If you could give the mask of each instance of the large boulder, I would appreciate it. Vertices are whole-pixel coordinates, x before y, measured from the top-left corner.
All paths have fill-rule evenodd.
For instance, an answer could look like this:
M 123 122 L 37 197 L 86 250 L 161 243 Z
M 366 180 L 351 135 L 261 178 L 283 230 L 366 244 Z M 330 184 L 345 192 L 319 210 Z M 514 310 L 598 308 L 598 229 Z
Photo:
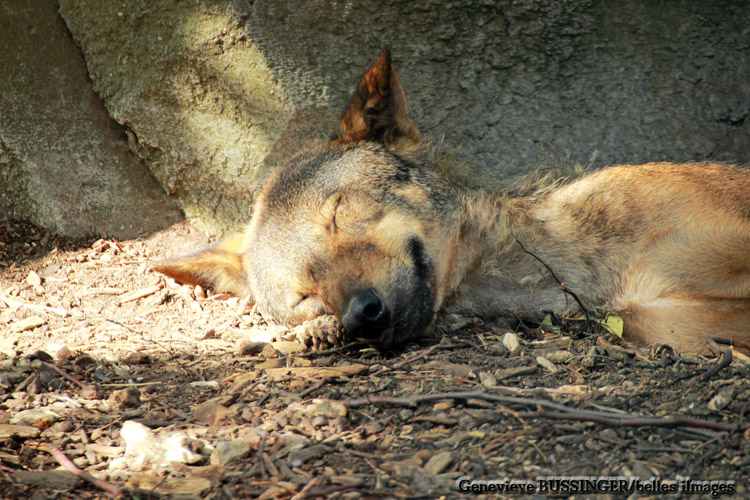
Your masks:
M 333 2 L 320 0 L 131 0 L 124 2 L 89 0 L 60 0 L 60 12 L 84 54 L 92 82 L 112 118 L 124 127 L 132 152 L 147 164 L 155 177 L 189 215 L 211 229 L 225 230 L 247 219 L 253 193 L 276 162 L 308 139 L 330 135 L 335 129 L 335 114 L 342 109 L 358 79 L 384 46 L 391 46 L 416 121 L 425 136 L 460 146 L 460 154 L 484 169 L 517 172 L 561 159 L 595 167 L 622 162 L 719 160 L 746 164 L 750 159 L 750 62 L 750 3 L 689 0 L 671 2 L 564 0 L 454 0 Z
M 0 79 L 0 218 L 11 217 L 27 218 L 60 233 L 74 235 L 104 232 L 121 237 L 131 237 L 151 232 L 179 219 L 181 215 L 175 202 L 167 197 L 145 166 L 130 150 L 126 137 L 126 129 L 113 121 L 94 92 L 88 79 L 83 58 L 58 14 L 56 1 L 4 0 L 0 9 L 0 65 L 2 72 Z

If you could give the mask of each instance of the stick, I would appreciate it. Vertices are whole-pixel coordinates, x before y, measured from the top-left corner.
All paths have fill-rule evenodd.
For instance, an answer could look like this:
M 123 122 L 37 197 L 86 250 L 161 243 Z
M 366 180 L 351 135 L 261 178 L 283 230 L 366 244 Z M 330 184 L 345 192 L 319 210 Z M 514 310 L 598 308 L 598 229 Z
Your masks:
M 491 394 L 480 391 L 463 391 L 426 394 L 409 397 L 386 397 L 372 396 L 339 402 L 345 404 L 351 408 L 357 408 L 371 404 L 380 404 L 398 406 L 414 407 L 422 403 L 448 399 L 461 400 L 476 399 L 505 404 L 513 404 L 525 406 L 534 406 L 541 409 L 537 416 L 547 416 L 551 418 L 562 418 L 597 422 L 620 427 L 645 426 L 674 427 L 689 427 L 709 429 L 724 432 L 744 431 L 750 428 L 750 424 L 732 424 L 685 417 L 645 417 L 633 414 L 571 408 L 561 404 L 541 399 L 499 395 Z
M 122 497 L 122 492 L 118 486 L 103 480 L 95 478 L 87 472 L 80 469 L 71 461 L 67 457 L 60 449 L 53 445 L 48 443 L 40 443 L 40 449 L 49 453 L 56 459 L 61 466 L 76 476 L 89 483 L 117 497 Z

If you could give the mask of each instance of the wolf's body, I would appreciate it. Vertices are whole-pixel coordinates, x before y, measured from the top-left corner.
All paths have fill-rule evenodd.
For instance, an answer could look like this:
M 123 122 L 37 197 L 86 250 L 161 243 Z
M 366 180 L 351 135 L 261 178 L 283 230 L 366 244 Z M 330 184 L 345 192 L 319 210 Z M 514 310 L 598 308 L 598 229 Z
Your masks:
M 366 338 L 386 348 L 402 343 L 430 327 L 439 314 L 450 313 L 541 319 L 544 310 L 562 314 L 580 309 L 573 293 L 589 311 L 618 313 L 623 319 L 626 337 L 644 342 L 669 344 L 687 353 L 705 350 L 705 338 L 712 336 L 750 342 L 750 171 L 720 164 L 654 164 L 612 167 L 567 183 L 552 183 L 525 196 L 510 196 L 488 192 L 457 177 L 422 139 L 409 115 L 404 93 L 386 50 L 361 81 L 343 117 L 339 135 L 329 143 L 306 147 L 264 183 L 246 232 L 215 247 L 157 264 L 156 269 L 183 282 L 205 284 L 250 296 L 271 318 L 293 325 L 322 314 L 336 314 L 353 337 Z

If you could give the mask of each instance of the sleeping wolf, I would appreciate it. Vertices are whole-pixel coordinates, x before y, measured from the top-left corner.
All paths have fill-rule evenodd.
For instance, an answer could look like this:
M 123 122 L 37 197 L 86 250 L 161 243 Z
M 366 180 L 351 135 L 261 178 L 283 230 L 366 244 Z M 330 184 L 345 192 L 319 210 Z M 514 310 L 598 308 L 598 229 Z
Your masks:
M 684 352 L 695 353 L 706 349 L 705 337 L 715 336 L 750 343 L 750 171 L 720 164 L 652 164 L 612 167 L 566 183 L 553 183 L 523 195 L 489 193 L 450 171 L 450 162 L 423 141 L 409 113 L 405 95 L 387 48 L 362 78 L 341 120 L 339 133 L 328 143 L 308 146 L 267 179 L 257 199 L 245 233 L 203 251 L 161 262 L 154 269 L 185 283 L 208 285 L 250 297 L 266 315 L 290 326 L 324 314 L 335 314 L 351 337 L 369 341 L 387 350 L 429 329 L 442 314 L 456 313 L 491 318 L 504 315 L 540 321 L 545 310 L 562 314 L 579 310 L 616 313 L 623 319 L 625 337 L 639 342 L 668 344 Z

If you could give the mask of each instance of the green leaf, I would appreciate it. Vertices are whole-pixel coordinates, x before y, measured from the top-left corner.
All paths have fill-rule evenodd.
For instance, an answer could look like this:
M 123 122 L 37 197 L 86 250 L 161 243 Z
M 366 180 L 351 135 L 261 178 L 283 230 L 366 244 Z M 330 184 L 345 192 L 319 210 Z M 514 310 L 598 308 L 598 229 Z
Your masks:
M 547 314 L 540 324 L 540 326 L 544 326 L 545 331 L 554 333 L 559 334 L 561 333 L 560 327 L 553 325 L 552 319 L 551 315 Z
M 622 318 L 616 315 L 608 315 L 601 323 L 605 330 L 621 338 L 622 338 L 623 334 L 623 322 Z

